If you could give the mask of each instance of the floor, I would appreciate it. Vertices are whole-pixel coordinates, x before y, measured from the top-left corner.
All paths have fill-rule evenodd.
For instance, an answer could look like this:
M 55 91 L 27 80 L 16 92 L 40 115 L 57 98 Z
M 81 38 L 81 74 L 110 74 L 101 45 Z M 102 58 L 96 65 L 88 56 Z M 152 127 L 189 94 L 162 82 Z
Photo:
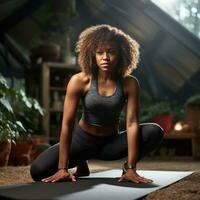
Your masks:
M 185 200 L 199 200 L 200 198 L 200 161 L 194 161 L 190 159 L 186 158 L 176 158 L 168 160 L 154 160 L 148 158 L 148 159 L 142 161 L 138 163 L 137 168 L 137 169 L 146 170 L 169 170 L 182 171 L 193 171 L 195 172 L 191 175 L 165 188 L 156 191 L 151 193 L 142 199 L 145 200 L 180 200 L 178 199 Z M 89 162 L 89 166 L 95 171 L 101 168 L 103 170 L 111 169 L 116 168 L 121 168 L 122 163 L 125 159 L 116 161 L 109 162 L 111 161 L 102 162 L 104 161 L 93 160 Z
M 194 161 L 190 159 L 184 159 L 184 158 L 177 160 L 178 159 L 171 160 L 173 159 L 167 160 L 160 160 L 152 159 L 148 158 L 143 160 L 138 163 L 137 169 L 145 170 L 175 170 L 180 171 L 178 170 L 194 171 L 193 174 L 167 187 L 157 191 L 153 192 L 142 199 L 147 200 L 154 200 L 158 199 L 167 200 L 175 200 L 179 199 L 184 200 L 188 199 L 193 200 L 200 200 L 200 161 Z M 23 166 L 17 167 L 10 166 L 6 167 L 0 167 L 0 185 L 3 185 L 32 182 L 29 172 L 30 166 Z M 111 161 L 90 160 L 89 165 L 91 172 L 102 171 L 112 169 L 120 169 L 123 163 L 127 159 L 121 159 L 123 160 Z
M 149 159 L 150 158 L 140 161 L 137 165 L 137 169 L 141 169 L 146 170 L 144 169 L 151 170 L 179 170 L 200 171 L 200 161 L 194 161 L 191 159 L 186 158 L 180 159 L 181 158 L 178 159 L 174 158 L 174 160 L 163 160 Z M 107 161 L 93 160 L 89 161 L 89 166 L 94 170 L 100 170 L 98 169 L 104 170 L 117 168 L 117 169 L 121 168 L 121 167 L 123 163 L 126 159 L 120 159 L 122 160 L 112 161 Z

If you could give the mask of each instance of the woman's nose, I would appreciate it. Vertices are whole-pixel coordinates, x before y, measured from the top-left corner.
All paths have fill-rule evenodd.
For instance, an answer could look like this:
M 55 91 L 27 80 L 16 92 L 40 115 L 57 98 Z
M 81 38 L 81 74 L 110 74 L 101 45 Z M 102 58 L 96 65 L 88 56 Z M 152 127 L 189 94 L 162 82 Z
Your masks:
M 103 55 L 103 59 L 108 59 L 109 57 L 108 53 L 106 52 L 104 52 Z

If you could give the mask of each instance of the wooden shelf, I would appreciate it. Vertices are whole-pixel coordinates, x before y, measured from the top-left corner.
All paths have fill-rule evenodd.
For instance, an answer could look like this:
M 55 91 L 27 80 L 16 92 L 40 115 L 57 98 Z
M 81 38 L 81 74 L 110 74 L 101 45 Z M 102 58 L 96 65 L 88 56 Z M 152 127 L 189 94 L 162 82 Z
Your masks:
M 54 109 L 50 108 L 49 111 L 50 112 L 63 112 L 63 109 Z
M 60 91 L 65 92 L 66 90 L 66 88 L 62 87 L 52 87 L 51 85 L 50 90 L 53 91 Z
M 45 113 L 42 119 L 41 126 L 42 126 L 42 130 L 46 136 L 49 140 L 59 140 L 59 138 L 55 137 L 54 138 L 54 133 L 51 132 L 50 128 L 53 123 L 60 123 L 61 126 L 60 116 L 63 112 L 63 104 L 61 108 L 59 105 L 57 110 L 53 106 L 53 102 L 57 101 L 61 101 L 64 105 L 64 98 L 63 100 L 66 90 L 66 86 L 63 86 L 63 84 L 67 84 L 72 75 L 79 72 L 80 71 L 77 65 L 68 65 L 64 63 L 50 62 L 45 62 L 40 65 L 34 66 L 32 68 L 27 76 L 27 81 L 29 81 L 30 88 L 29 86 L 28 90 L 32 91 L 31 95 L 37 97 L 41 105 L 45 110 Z M 50 120 L 59 120 L 58 122 L 52 121 Z M 56 98 L 55 96 L 55 92 L 57 92 Z M 81 107 L 78 107 L 78 112 L 80 108 Z
M 193 133 L 178 132 L 170 132 L 172 133 L 165 134 L 164 139 L 189 139 L 193 138 L 198 137 L 197 134 Z
M 79 71 L 79 69 L 77 65 L 69 65 L 64 63 L 54 62 L 45 62 L 44 64 L 53 69 L 57 69 L 55 70 L 59 69 L 70 70 Z

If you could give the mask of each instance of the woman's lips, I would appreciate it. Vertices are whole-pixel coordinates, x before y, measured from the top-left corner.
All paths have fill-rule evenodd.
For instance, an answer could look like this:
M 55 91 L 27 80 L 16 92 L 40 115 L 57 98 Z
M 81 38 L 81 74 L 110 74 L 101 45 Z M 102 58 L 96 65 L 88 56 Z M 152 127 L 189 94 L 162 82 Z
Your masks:
M 103 63 L 100 65 L 105 66 L 109 66 L 109 63 Z

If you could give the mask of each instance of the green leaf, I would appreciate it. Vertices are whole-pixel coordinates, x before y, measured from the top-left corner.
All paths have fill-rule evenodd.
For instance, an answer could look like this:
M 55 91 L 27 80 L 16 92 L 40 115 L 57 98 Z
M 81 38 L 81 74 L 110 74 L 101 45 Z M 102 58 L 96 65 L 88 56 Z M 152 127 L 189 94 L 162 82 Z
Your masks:
M 4 97 L 2 98 L 0 98 L 0 102 L 1 106 L 4 106 L 2 107 L 8 111 L 8 112 L 13 113 L 13 110 L 8 100 Z
M 33 103 L 34 109 L 38 111 L 41 116 L 45 115 L 44 114 L 44 110 L 43 110 L 38 102 L 38 100 L 37 102 L 34 98 L 33 101 Z
M 7 82 L 5 78 L 3 77 L 1 73 L 0 74 L 0 87 L 4 87 L 8 89 L 9 87 L 7 84 Z
M 26 131 L 26 130 L 23 125 L 20 121 L 16 121 L 16 123 L 25 133 Z

